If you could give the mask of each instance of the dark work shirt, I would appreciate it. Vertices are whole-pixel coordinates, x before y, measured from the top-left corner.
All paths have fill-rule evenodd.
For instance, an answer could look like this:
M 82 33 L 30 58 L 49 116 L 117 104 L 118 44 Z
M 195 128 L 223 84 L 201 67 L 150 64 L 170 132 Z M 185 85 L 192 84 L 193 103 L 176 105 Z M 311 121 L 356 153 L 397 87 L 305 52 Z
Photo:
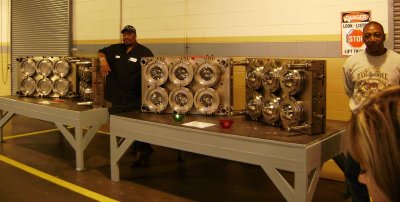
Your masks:
M 130 52 L 126 53 L 126 45 L 122 43 L 118 44 L 113 44 L 98 51 L 104 53 L 111 70 L 106 78 L 105 93 L 105 99 L 113 104 L 113 106 L 122 106 L 132 110 L 136 110 L 140 109 L 141 103 L 141 64 L 140 62 L 142 57 L 152 57 L 153 55 L 150 49 L 138 43 Z

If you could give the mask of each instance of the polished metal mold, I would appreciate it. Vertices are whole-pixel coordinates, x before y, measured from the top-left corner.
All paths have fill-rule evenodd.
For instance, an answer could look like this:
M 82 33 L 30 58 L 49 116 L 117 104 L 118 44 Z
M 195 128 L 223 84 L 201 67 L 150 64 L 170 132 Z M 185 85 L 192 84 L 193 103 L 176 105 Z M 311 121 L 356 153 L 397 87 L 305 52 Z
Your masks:
M 288 131 L 300 133 L 313 134 L 319 134 L 325 132 L 326 112 L 326 98 L 325 61 L 319 60 L 286 59 L 272 58 L 248 58 L 246 62 L 239 63 L 245 65 L 247 74 L 246 81 L 246 97 L 247 105 L 246 112 L 250 120 L 256 120 L 271 125 L 281 127 Z M 258 100 L 255 100 L 253 95 L 258 93 L 263 99 L 262 109 L 262 117 L 259 117 L 255 106 L 258 106 Z M 259 73 L 254 73 L 257 66 L 263 66 L 262 87 L 258 87 L 258 77 Z
M 186 114 L 221 115 L 228 115 L 232 108 L 232 96 L 231 89 L 232 71 L 231 58 L 205 57 L 144 57 L 141 61 L 143 71 L 142 76 L 142 111 L 147 112 L 177 113 Z M 146 95 L 150 88 L 154 88 L 156 86 L 161 87 L 170 92 L 168 105 L 161 111 L 149 110 L 152 108 L 149 102 L 145 99 Z M 159 64 L 155 66 L 163 66 L 157 72 L 168 72 L 168 77 L 165 77 L 166 81 L 156 83 L 149 78 L 149 73 L 154 66 L 153 64 Z M 158 79 L 162 74 L 158 73 Z

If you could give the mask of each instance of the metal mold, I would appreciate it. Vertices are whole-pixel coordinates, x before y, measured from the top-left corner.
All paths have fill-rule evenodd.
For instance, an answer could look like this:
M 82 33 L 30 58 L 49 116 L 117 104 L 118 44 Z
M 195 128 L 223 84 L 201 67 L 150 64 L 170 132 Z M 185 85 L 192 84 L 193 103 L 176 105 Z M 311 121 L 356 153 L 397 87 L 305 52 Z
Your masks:
M 250 119 L 262 122 L 271 125 L 281 127 L 288 131 L 309 134 L 319 134 L 325 132 L 326 112 L 326 98 L 325 61 L 319 60 L 282 59 L 276 58 L 272 59 L 266 58 L 249 58 L 244 62 L 240 62 L 246 66 L 246 72 L 253 71 L 258 66 L 263 66 L 262 86 L 258 87 L 258 80 L 254 79 L 253 85 L 249 85 L 248 78 L 246 88 L 246 100 L 247 104 L 246 113 Z M 255 93 L 262 97 L 262 116 L 259 118 L 259 99 L 254 98 Z M 253 75 L 259 75 L 259 73 Z
M 17 58 L 17 67 L 19 70 L 17 76 L 17 83 L 20 83 L 17 87 L 17 93 L 21 96 L 60 98 L 58 97 L 64 98 L 81 97 L 84 101 L 87 100 L 93 101 L 95 107 L 105 107 L 104 94 L 104 90 L 101 89 L 104 83 L 104 79 L 100 74 L 98 70 L 99 63 L 97 58 L 85 58 L 56 56 L 29 56 L 22 58 Z
M 149 102 L 146 99 L 146 92 L 155 87 L 161 87 L 170 92 L 167 106 L 161 111 L 164 113 L 199 114 L 207 115 L 211 114 L 216 115 L 225 115 L 229 114 L 232 108 L 232 97 L 231 89 L 232 71 L 231 58 L 201 57 L 144 57 L 141 61 L 143 70 L 142 75 L 142 111 L 147 112 L 160 112 L 156 110 L 150 110 Z M 149 73 L 155 64 L 164 64 L 165 69 L 161 72 L 168 72 L 168 77 L 165 77 L 166 81 L 156 83 L 148 78 Z M 158 74 L 160 79 L 161 74 Z M 198 98 L 197 103 L 195 98 Z

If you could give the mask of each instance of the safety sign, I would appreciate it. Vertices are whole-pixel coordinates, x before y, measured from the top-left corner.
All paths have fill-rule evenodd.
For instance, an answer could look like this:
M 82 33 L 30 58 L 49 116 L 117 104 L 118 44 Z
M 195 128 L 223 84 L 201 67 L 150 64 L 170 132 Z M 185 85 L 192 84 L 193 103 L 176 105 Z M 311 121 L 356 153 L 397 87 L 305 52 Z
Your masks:
M 341 43 L 342 55 L 352 55 L 360 51 L 364 50 L 365 46 L 362 39 L 363 32 L 362 32 L 364 25 L 368 23 L 371 18 L 370 11 L 350 11 L 346 12 L 341 12 Z

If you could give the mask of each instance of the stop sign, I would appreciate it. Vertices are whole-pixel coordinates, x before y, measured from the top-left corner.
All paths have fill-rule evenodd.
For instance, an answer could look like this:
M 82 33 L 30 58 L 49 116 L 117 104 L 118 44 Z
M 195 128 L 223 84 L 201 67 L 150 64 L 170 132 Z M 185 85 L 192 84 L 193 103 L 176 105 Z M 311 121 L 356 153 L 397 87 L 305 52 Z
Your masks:
M 363 32 L 361 30 L 357 29 L 353 29 L 348 33 L 346 37 L 347 41 L 347 43 L 351 46 L 355 48 L 360 48 L 364 43 L 362 39 Z

